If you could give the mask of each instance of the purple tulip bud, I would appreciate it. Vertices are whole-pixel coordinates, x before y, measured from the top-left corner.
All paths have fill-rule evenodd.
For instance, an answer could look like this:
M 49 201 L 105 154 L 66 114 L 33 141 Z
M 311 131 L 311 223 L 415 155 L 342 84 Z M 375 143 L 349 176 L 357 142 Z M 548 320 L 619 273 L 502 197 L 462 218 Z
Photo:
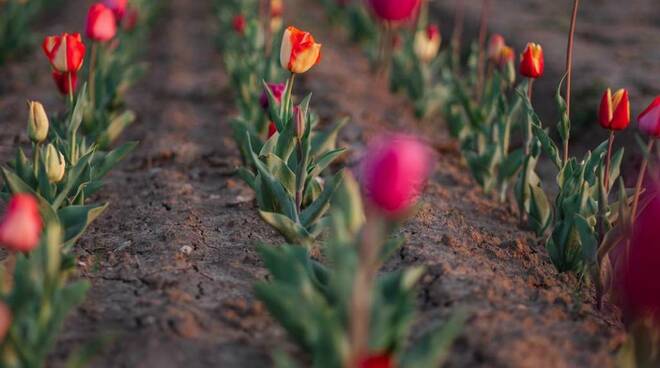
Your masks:
M 280 103 L 286 86 L 284 83 L 268 83 L 267 85 L 270 90 L 278 103 Z M 267 91 L 264 90 L 260 98 L 260 104 L 264 111 L 268 111 L 269 107 L 269 101 Z

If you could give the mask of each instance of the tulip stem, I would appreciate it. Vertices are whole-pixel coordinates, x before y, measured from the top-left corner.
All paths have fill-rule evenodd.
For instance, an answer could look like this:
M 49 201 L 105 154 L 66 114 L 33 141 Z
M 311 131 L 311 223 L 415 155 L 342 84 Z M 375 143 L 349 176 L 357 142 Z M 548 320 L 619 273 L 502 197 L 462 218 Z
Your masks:
M 452 34 L 452 60 L 454 64 L 453 66 L 457 68 L 460 64 L 459 59 L 460 61 L 461 43 L 464 20 L 464 0 L 456 0 L 454 20 L 454 26 Z
M 33 169 L 35 177 L 36 178 L 38 179 L 39 167 L 40 144 L 40 142 L 36 142 L 34 143 L 33 162 Z
M 611 159 L 613 146 L 615 135 L 615 131 L 611 129 L 608 144 L 608 148 L 606 162 L 605 174 L 604 183 L 606 196 L 608 192 L 609 194 L 610 187 L 609 178 L 611 163 Z
M 579 0 L 574 0 L 572 13 L 569 34 L 567 46 L 566 59 L 566 113 L 570 121 L 571 103 L 571 92 L 572 72 L 574 41 L 574 37 L 576 26 L 577 15 L 578 15 Z M 564 142 L 563 151 L 563 160 L 565 164 L 568 161 L 569 153 L 569 137 L 567 136 Z
M 532 124 L 530 119 L 528 118 L 526 122 L 526 142 L 524 150 L 526 156 L 530 154 L 531 150 L 532 135 Z M 534 78 L 528 78 L 527 92 L 527 96 L 531 104 L 533 93 L 533 88 Z
M 297 178 L 296 199 L 296 208 L 299 220 L 300 218 L 300 214 L 302 211 L 302 205 L 303 195 L 305 180 L 305 173 L 306 159 L 301 139 L 297 137 L 298 159 L 299 157 Z
M 282 123 L 285 125 L 289 123 L 289 120 L 292 115 L 290 115 L 292 108 L 292 92 L 295 80 L 296 73 L 291 73 L 287 82 L 286 89 L 286 93 L 283 102 L 284 114 L 284 119 Z
M 97 59 L 97 55 L 98 49 L 97 51 L 98 43 L 96 42 L 92 42 L 90 66 L 88 72 L 88 80 L 89 96 L 89 100 L 93 109 L 95 106 L 96 99 L 95 101 L 95 72 Z
M 68 74 L 67 72 L 67 77 L 69 89 L 68 93 L 69 97 L 69 101 L 71 105 L 71 106 L 73 110 L 74 100 L 73 89 L 73 85 L 72 76 L 70 72 Z
M 631 212 L 630 220 L 634 225 L 636 217 L 639 203 L 639 198 L 641 193 L 642 187 L 649 161 L 649 157 L 653 151 L 655 139 L 651 137 L 648 144 L 647 149 L 648 149 L 641 166 L 639 175 L 637 179 Z
M 478 38 L 479 46 L 478 65 L 477 74 L 477 79 L 476 92 L 477 100 L 480 100 L 482 93 L 482 88 L 484 83 L 484 79 L 485 55 L 485 46 L 488 30 L 488 23 L 490 7 L 490 0 L 483 0 L 482 5 L 480 20 L 479 39 Z
M 351 298 L 350 315 L 350 331 L 352 350 L 352 362 L 357 361 L 361 355 L 367 351 L 368 347 L 369 337 L 370 313 L 373 301 L 372 294 L 374 280 L 380 267 L 379 254 L 382 241 L 382 233 L 384 224 L 379 217 L 368 220 L 364 228 L 361 238 L 361 245 L 359 249 L 359 253 L 358 268 L 355 276 Z M 347 366 L 352 367 L 352 363 Z

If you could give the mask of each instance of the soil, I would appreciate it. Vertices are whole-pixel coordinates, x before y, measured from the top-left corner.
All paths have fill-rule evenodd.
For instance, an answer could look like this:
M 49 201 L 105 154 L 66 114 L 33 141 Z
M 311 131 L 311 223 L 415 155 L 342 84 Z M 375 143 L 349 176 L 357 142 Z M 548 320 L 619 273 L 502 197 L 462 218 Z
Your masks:
M 126 134 L 125 140 L 140 140 L 140 147 L 108 178 L 106 186 L 94 201 L 111 201 L 110 209 L 94 224 L 76 248 L 81 276 L 93 284 L 86 301 L 68 320 L 49 365 L 62 368 L 68 353 L 95 339 L 106 338 L 103 348 L 92 362 L 92 367 L 271 367 L 270 353 L 276 350 L 299 352 L 252 294 L 252 284 L 267 277 L 254 244 L 283 242 L 282 238 L 258 217 L 251 191 L 233 175 L 241 160 L 230 136 L 229 119 L 236 113 L 221 59 L 213 44 L 217 29 L 211 1 L 169 0 L 148 47 L 149 74 L 132 92 L 129 104 L 141 118 Z M 311 104 L 327 123 L 344 114 L 352 118 L 340 137 L 341 145 L 352 148 L 345 163 L 353 168 L 370 137 L 389 129 L 423 134 L 437 150 L 437 166 L 423 198 L 421 211 L 401 228 L 408 241 L 386 269 L 422 264 L 427 270 L 418 290 L 419 324 L 412 342 L 428 325 L 444 322 L 453 311 L 464 310 L 472 316 L 452 350 L 447 367 L 614 367 L 614 355 L 624 336 L 615 309 L 596 310 L 592 291 L 578 292 L 576 279 L 556 273 L 541 242 L 530 233 L 519 230 L 513 211 L 483 194 L 474 183 L 441 121 L 417 123 L 405 98 L 389 94 L 386 81 L 372 75 L 360 50 L 346 41 L 340 30 L 328 27 L 320 7 L 309 1 L 298 0 L 288 3 L 296 25 L 312 31 L 324 45 L 324 61 L 304 77 L 298 88 L 315 93 Z M 37 50 L 31 58 L 8 65 L 0 90 L 0 156 L 6 162 L 18 144 L 26 145 L 24 99 L 41 99 L 49 109 L 60 105 L 41 54 Z M 89 1 L 70 0 L 60 16 L 44 20 L 43 33 L 81 27 L 79 20 Z M 534 12 L 501 0 L 510 12 Z M 502 7 L 495 16 L 504 16 Z

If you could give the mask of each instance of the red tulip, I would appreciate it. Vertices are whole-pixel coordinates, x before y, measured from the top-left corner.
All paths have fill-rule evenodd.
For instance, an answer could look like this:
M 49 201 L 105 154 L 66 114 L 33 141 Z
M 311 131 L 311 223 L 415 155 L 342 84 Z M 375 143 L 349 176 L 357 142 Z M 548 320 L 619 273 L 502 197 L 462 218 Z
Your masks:
M 286 86 L 284 83 L 267 83 L 267 85 L 274 97 L 276 102 L 280 103 Z M 269 107 L 269 101 L 267 92 L 264 90 L 260 97 L 260 105 L 264 111 L 268 111 Z
M 0 223 L 0 244 L 10 250 L 24 252 L 28 252 L 35 248 L 38 244 L 40 239 L 42 228 L 42 222 L 37 201 L 32 195 L 21 193 L 13 196 L 10 200 L 4 216 Z
M 276 133 L 278 132 L 276 127 L 274 123 L 270 121 L 268 129 L 268 133 L 267 137 L 270 138 Z
M 245 30 L 246 26 L 246 21 L 245 17 L 241 14 L 238 14 L 233 18 L 232 25 L 235 32 L 241 35 L 244 35 Z
M 639 129 L 646 134 L 655 138 L 660 138 L 660 96 L 657 96 L 653 101 L 638 117 Z
M 412 18 L 416 14 L 420 4 L 420 0 L 366 0 L 376 16 L 384 21 L 391 22 L 403 21 Z
M 493 34 L 490 38 L 489 42 L 488 51 L 488 56 L 489 60 L 494 63 L 498 63 L 500 56 L 502 48 L 506 46 L 504 37 L 499 34 Z
M 62 73 L 56 70 L 52 70 L 52 76 L 55 82 L 58 89 L 62 95 L 69 95 L 70 91 L 70 87 L 72 88 L 71 93 L 75 93 L 77 86 L 77 73 Z M 71 84 L 69 84 L 69 74 L 71 77 Z
M 608 87 L 602 98 L 599 111 L 599 122 L 602 127 L 606 129 L 617 131 L 627 128 L 630 122 L 630 104 L 627 90 L 623 89 L 618 90 L 613 96 L 610 89 Z
M 116 35 L 117 29 L 117 21 L 112 10 L 101 3 L 97 3 L 92 5 L 88 12 L 86 26 L 86 34 L 89 39 L 99 42 L 105 42 L 111 40 Z
M 85 53 L 85 46 L 79 33 L 70 34 L 64 33 L 60 36 L 50 36 L 45 38 L 42 47 L 53 68 L 61 72 L 77 72 L 82 66 Z
M 393 359 L 390 354 L 384 353 L 386 354 L 381 354 L 368 356 L 360 359 L 357 364 L 357 368 L 394 368 L 394 363 Z
M 128 0 L 104 0 L 103 3 L 114 12 L 117 21 L 121 21 L 126 13 L 128 5 Z
M 126 10 L 124 15 L 121 21 L 122 29 L 127 32 L 133 31 L 137 25 L 139 20 L 139 13 L 137 9 L 133 7 L 128 7 Z
M 542 76 L 544 72 L 544 57 L 542 48 L 539 44 L 533 43 L 528 43 L 526 47 L 521 56 L 521 61 L 519 69 L 520 72 L 523 76 L 536 79 Z
M 660 283 L 656 281 L 660 278 L 660 227 L 657 222 L 660 217 L 660 193 L 654 192 L 648 206 L 640 213 L 635 222 L 633 233 L 629 245 L 629 251 L 627 260 L 622 249 L 618 249 L 618 259 L 623 259 L 623 264 L 615 268 L 615 277 L 620 307 L 621 305 L 626 322 L 633 322 L 641 318 L 651 317 L 655 320 L 656 326 L 660 327 Z
M 304 73 L 320 62 L 321 58 L 321 44 L 315 42 L 314 38 L 310 33 L 302 31 L 290 25 L 285 31 L 283 37 L 280 53 L 280 58 L 281 66 L 292 73 L 299 74 Z
M 366 198 L 372 205 L 386 216 L 395 219 L 405 215 L 421 194 L 431 167 L 431 158 L 430 149 L 416 138 L 404 135 L 396 135 L 378 139 L 369 147 L 368 152 L 362 164 L 362 175 L 361 179 L 363 191 Z

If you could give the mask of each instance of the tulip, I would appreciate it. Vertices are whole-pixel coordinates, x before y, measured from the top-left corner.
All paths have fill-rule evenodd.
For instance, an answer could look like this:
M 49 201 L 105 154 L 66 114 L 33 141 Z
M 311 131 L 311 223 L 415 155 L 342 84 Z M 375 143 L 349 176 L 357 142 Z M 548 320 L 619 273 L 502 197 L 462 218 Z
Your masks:
M 235 32 L 241 35 L 244 35 L 245 30 L 246 26 L 246 21 L 245 17 L 241 14 L 237 14 L 239 15 L 234 16 L 232 23 L 233 28 Z
M 646 134 L 654 138 L 660 138 L 660 96 L 657 96 L 653 101 L 638 117 L 639 129 Z
M 31 101 L 27 103 L 29 107 L 28 130 L 28 135 L 31 140 L 35 143 L 40 143 L 44 141 L 47 137 L 48 132 L 49 128 L 49 121 L 47 115 L 43 106 L 40 102 Z
M 128 0 L 104 0 L 103 3 L 106 7 L 110 8 L 113 12 L 117 21 L 121 21 L 126 13 L 128 5 Z
M 528 43 L 526 47 L 521 56 L 521 60 L 519 68 L 520 73 L 524 76 L 529 78 L 536 79 L 542 76 L 544 71 L 544 59 L 542 47 L 538 44 L 534 43 Z
M 98 42 L 105 42 L 110 40 L 115 37 L 117 30 L 117 21 L 112 10 L 101 3 L 96 3 L 90 7 L 87 17 L 86 28 L 86 34 L 89 39 Z
M 628 92 L 624 89 L 619 89 L 613 96 L 609 87 L 604 94 L 601 100 L 599 112 L 599 122 L 602 127 L 614 131 L 619 131 L 624 129 L 630 124 L 630 105 L 628 96 Z
M 514 62 L 515 58 L 515 51 L 510 46 L 504 45 L 499 51 L 499 53 L 496 58 L 495 61 L 499 68 L 503 69 Z
M 283 0 L 270 0 L 270 16 L 273 18 L 279 18 L 283 16 L 284 12 L 284 7 Z
M 616 272 L 615 277 L 619 300 L 627 322 L 633 322 L 650 316 L 655 322 L 657 327 L 660 327 L 660 283 L 656 282 L 660 277 L 660 249 L 658 241 L 660 237 L 660 227 L 657 223 L 660 216 L 660 194 L 656 191 L 652 196 L 649 204 L 639 215 L 635 221 L 628 249 L 628 257 L 623 258 L 623 265 L 615 268 Z M 618 258 L 626 254 L 619 248 Z
M 382 20 L 388 22 L 396 22 L 406 20 L 411 18 L 415 15 L 420 4 L 420 0 L 366 0 L 375 15 Z
M 139 18 L 139 14 L 138 10 L 132 7 L 128 7 L 121 21 L 122 29 L 127 32 L 132 32 L 138 24 Z
M 425 31 L 418 31 L 415 36 L 414 45 L 414 51 L 418 58 L 423 62 L 427 63 L 433 60 L 437 56 L 441 43 L 441 36 L 437 26 L 435 25 L 429 25 Z
M 0 344 L 2 344 L 11 326 L 12 316 L 11 310 L 4 302 L 0 302 Z
M 431 156 L 429 148 L 416 138 L 404 135 L 397 135 L 379 139 L 369 147 L 368 153 L 362 163 L 362 176 L 361 180 L 364 194 L 367 199 L 374 207 L 387 217 L 396 219 L 406 214 L 419 197 L 427 179 L 431 165 Z
M 600 105 L 598 117 L 600 125 L 604 128 L 610 130 L 607 155 L 606 159 L 605 178 L 605 189 L 609 191 L 609 174 L 611 162 L 611 156 L 613 147 L 615 132 L 625 129 L 630 124 L 630 107 L 628 93 L 625 89 L 620 89 L 613 95 L 608 87 L 602 98 Z
M 73 73 L 78 71 L 82 66 L 85 53 L 85 46 L 79 33 L 70 34 L 64 33 L 60 36 L 50 36 L 45 38 L 42 47 L 52 66 L 56 70 L 62 73 Z
M 506 47 L 505 40 L 503 36 L 499 34 L 493 34 L 489 40 L 488 53 L 488 57 L 490 61 L 496 64 L 499 64 L 501 53 L 503 48 Z
M 273 95 L 277 103 L 281 103 L 281 100 L 286 87 L 285 83 L 266 83 L 269 89 Z M 260 97 L 260 105 L 264 111 L 268 111 L 269 107 L 269 100 L 267 92 L 264 90 Z
M 268 128 L 268 133 L 267 137 L 270 138 L 276 133 L 278 132 L 277 129 L 276 124 L 275 126 L 274 122 L 270 122 Z
M 42 222 L 37 201 L 32 195 L 24 193 L 20 193 L 14 195 L 10 200 L 4 216 L 0 222 L 0 244 L 10 250 L 22 252 L 28 252 L 35 248 L 39 242 L 42 229 Z
M 63 179 L 65 172 L 66 167 L 66 163 L 64 157 L 52 144 L 48 144 L 46 151 L 45 160 L 46 172 L 49 182 L 54 183 L 59 183 Z
M 304 73 L 320 62 L 321 58 L 321 44 L 315 42 L 314 38 L 310 33 L 302 31 L 290 25 L 285 31 L 283 37 L 280 53 L 280 58 L 281 66 L 286 69 L 295 74 L 300 74 Z
M 56 70 L 52 70 L 52 76 L 55 82 L 58 89 L 62 95 L 70 95 L 76 91 L 77 83 L 77 73 L 62 73 Z
M 373 355 L 369 356 L 359 359 L 357 364 L 357 368 L 394 368 L 394 362 L 392 356 L 389 354 L 381 354 L 377 355 Z

